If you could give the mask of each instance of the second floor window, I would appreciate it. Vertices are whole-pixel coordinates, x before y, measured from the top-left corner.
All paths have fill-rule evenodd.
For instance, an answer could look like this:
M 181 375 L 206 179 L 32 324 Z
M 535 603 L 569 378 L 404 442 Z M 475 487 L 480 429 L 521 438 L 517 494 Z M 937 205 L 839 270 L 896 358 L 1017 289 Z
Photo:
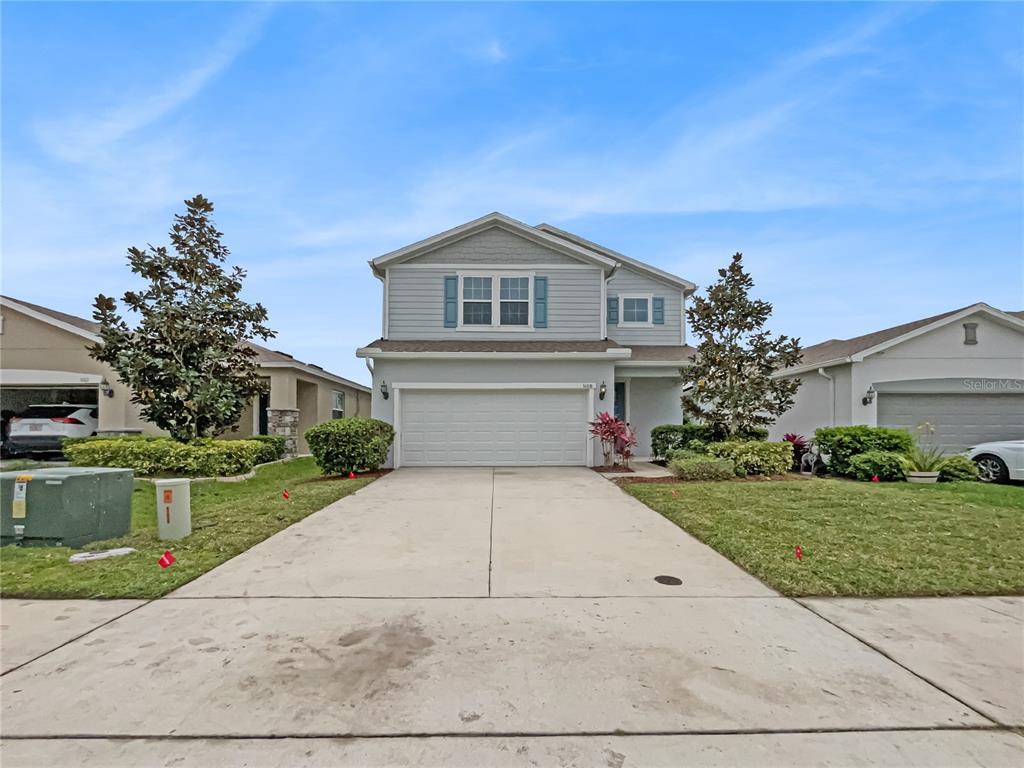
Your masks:
M 512 327 L 528 328 L 531 322 L 531 277 L 527 276 L 461 276 L 461 326 Z
M 500 325 L 527 325 L 529 321 L 529 277 L 500 277 Z
M 492 325 L 492 279 L 488 277 L 464 277 L 463 282 L 463 325 Z
M 649 300 L 645 297 L 624 297 L 622 300 L 622 323 L 638 323 L 645 324 L 650 321 L 649 312 Z

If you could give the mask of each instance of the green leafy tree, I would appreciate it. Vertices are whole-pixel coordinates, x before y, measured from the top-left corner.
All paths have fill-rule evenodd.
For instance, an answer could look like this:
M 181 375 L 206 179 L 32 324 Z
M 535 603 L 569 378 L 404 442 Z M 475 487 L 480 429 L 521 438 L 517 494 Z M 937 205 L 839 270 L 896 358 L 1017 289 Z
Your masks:
M 132 328 L 121 315 L 114 299 L 101 294 L 95 299 L 93 317 L 100 325 L 100 341 L 88 348 L 91 356 L 115 369 L 120 380 L 132 389 L 132 402 L 139 403 L 142 417 L 164 429 L 180 442 L 215 435 L 233 427 L 252 398 L 267 388 L 256 367 L 256 351 L 245 342 L 258 338 L 265 340 L 276 334 L 266 326 L 267 311 L 260 303 L 250 304 L 239 297 L 245 272 L 236 266 L 227 271 L 223 265 L 229 253 L 210 217 L 215 206 L 200 194 L 185 203 L 186 212 L 175 216 L 169 235 L 171 247 L 129 248 L 128 261 L 132 272 L 148 284 L 144 290 L 128 291 L 123 296 L 124 305 L 138 316 L 138 323 Z
M 763 327 L 773 312 L 769 302 L 749 298 L 749 293 L 754 284 L 749 274 L 743 270 L 742 253 L 735 253 L 728 267 L 718 271 L 719 280 L 708 288 L 704 297 L 695 297 L 687 313 L 690 330 L 699 341 L 693 366 L 682 370 L 686 387 L 682 402 L 684 412 L 708 426 L 718 439 L 745 437 L 753 430 L 769 425 L 792 406 L 800 380 L 773 378 L 773 372 L 796 365 L 802 356 L 799 340 L 782 335 L 774 336 Z

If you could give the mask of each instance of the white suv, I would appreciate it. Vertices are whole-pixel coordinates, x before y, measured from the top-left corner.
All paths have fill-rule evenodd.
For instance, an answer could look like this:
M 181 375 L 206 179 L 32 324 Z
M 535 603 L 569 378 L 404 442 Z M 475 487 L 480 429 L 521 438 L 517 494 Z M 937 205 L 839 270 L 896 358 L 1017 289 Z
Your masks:
M 5 447 L 9 456 L 37 453 L 58 453 L 62 451 L 62 442 L 64 438 L 90 436 L 95 434 L 98 424 L 98 407 L 90 405 L 65 404 L 56 405 L 40 404 L 31 406 L 10 421 L 9 433 Z

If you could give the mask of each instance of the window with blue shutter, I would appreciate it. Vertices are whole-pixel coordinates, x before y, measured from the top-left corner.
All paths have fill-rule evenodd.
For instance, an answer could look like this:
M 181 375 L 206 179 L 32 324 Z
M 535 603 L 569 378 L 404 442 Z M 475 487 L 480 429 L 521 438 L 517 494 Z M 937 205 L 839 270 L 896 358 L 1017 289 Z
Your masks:
M 653 324 L 660 325 L 664 324 L 664 297 L 652 297 L 652 316 Z
M 533 324 L 535 328 L 547 328 L 548 283 L 548 277 L 535 276 L 534 279 L 534 301 Z
M 618 297 L 608 297 L 607 302 L 607 322 L 610 324 L 618 324 L 619 318 L 619 314 Z
M 444 276 L 444 327 L 449 328 L 453 328 L 457 327 L 458 321 L 458 276 Z

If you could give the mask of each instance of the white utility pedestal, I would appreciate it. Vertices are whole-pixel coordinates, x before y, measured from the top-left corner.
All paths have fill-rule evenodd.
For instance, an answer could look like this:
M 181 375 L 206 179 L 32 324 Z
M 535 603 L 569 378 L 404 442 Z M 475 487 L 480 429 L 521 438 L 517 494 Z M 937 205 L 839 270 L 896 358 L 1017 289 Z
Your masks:
M 168 479 L 155 481 L 158 525 L 158 535 L 161 540 L 179 540 L 191 534 L 190 479 Z

